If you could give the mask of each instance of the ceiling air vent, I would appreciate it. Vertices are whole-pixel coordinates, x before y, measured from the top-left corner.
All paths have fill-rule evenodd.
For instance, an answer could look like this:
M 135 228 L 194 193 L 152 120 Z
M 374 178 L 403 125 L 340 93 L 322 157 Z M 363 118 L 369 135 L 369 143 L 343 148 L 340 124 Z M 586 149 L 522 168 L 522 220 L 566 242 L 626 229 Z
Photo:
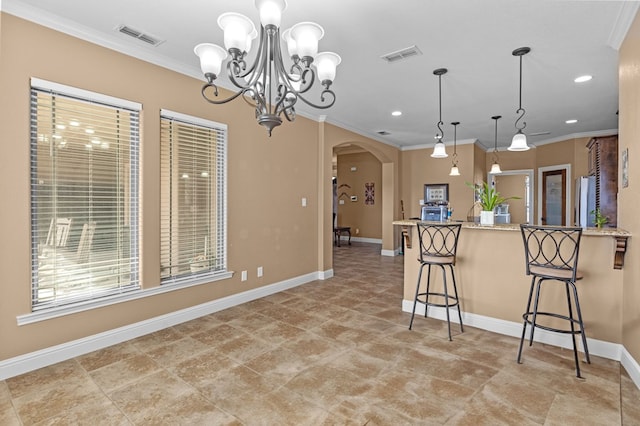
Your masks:
M 397 62 L 398 61 L 407 59 L 414 56 L 423 55 L 419 48 L 415 45 L 393 52 L 387 54 L 380 57 L 389 63 Z
M 146 34 L 138 30 L 132 28 L 126 25 L 122 25 L 117 27 L 117 31 L 121 33 L 137 39 L 153 46 L 157 46 L 161 44 L 165 40 L 161 40 L 148 34 Z
M 383 136 L 390 135 L 390 132 L 383 130 L 381 131 L 379 131 L 376 133 Z

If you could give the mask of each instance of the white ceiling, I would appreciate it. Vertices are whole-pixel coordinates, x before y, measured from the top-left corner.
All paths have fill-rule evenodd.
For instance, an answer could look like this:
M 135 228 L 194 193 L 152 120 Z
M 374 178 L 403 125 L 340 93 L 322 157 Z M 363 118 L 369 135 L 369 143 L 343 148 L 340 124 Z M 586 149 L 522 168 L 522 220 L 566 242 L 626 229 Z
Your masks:
M 490 116 L 503 115 L 498 124 L 498 146 L 507 147 L 513 134 L 518 104 L 519 63 L 512 50 L 527 45 L 532 51 L 523 58 L 523 88 L 522 99 L 530 142 L 535 145 L 573 137 L 607 133 L 618 128 L 618 49 L 638 9 L 639 1 L 477 0 L 398 0 L 394 2 L 378 0 L 289 0 L 281 22 L 285 29 L 300 21 L 315 21 L 325 28 L 325 36 L 320 43 L 320 50 L 338 52 L 342 58 L 333 88 L 337 96 L 336 104 L 326 111 L 300 107 L 297 113 L 317 119 L 325 115 L 327 121 L 381 141 L 406 149 L 433 145 L 438 117 L 438 78 L 432 72 L 438 68 L 448 68 L 448 73 L 442 76 L 442 115 L 447 146 L 453 142 L 453 121 L 459 121 L 457 139 L 462 144 L 476 139 L 486 148 L 493 149 L 495 123 Z M 258 23 L 259 19 L 253 0 L 222 1 L 218 0 L 111 0 L 107 1 L 49 0 L 0 0 L 2 10 L 195 77 L 202 78 L 193 46 L 204 41 L 223 45 L 222 32 L 216 24 L 217 16 L 226 11 L 240 12 Z M 122 23 L 165 41 L 155 48 L 114 31 Z M 397 63 L 386 63 L 381 56 L 416 44 L 423 54 Z M 582 74 L 594 75 L 590 82 L 577 84 L 572 81 Z M 403 116 L 391 117 L 393 110 L 402 110 Z M 578 119 L 576 124 L 565 124 L 567 119 Z M 379 136 L 378 131 L 390 132 L 388 136 Z

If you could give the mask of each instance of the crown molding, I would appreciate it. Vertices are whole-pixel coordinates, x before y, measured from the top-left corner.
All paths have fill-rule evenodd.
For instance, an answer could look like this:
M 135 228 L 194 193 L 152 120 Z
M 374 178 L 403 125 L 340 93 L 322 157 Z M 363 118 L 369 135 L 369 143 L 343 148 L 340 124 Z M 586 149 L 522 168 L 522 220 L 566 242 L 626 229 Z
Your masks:
M 425 149 L 430 149 L 434 147 L 436 143 L 432 143 L 428 144 L 424 144 L 407 146 L 402 146 L 400 151 L 407 151 Z M 456 141 L 457 146 L 458 145 L 477 144 L 479 139 L 473 138 L 471 139 L 465 139 Z M 445 146 L 449 147 L 453 145 L 453 141 L 444 141 Z
M 623 1 L 621 4 L 618 16 L 609 36 L 608 41 L 608 45 L 617 51 L 619 50 L 634 19 L 640 7 L 640 1 Z

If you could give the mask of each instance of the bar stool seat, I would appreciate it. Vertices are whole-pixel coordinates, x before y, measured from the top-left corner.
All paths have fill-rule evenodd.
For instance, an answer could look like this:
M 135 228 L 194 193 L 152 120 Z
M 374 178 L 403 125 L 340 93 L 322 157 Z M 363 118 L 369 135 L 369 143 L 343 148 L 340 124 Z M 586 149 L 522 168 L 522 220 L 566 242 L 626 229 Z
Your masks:
M 461 228 L 461 223 L 451 224 L 439 224 L 424 222 L 416 222 L 420 248 L 420 256 L 417 260 L 420 264 L 412 313 L 409 328 L 411 331 L 418 302 L 425 305 L 425 319 L 427 315 L 429 306 L 444 307 L 446 311 L 449 340 L 452 340 L 451 333 L 450 308 L 457 307 L 461 332 L 464 332 L 457 290 L 454 268 L 456 261 L 456 255 L 458 239 Z M 443 288 L 442 292 L 431 290 L 431 266 L 440 267 L 442 272 L 442 281 Z M 425 266 L 428 266 L 426 289 L 421 292 L 421 277 Z M 447 270 L 448 266 L 452 282 L 453 294 L 449 293 L 447 278 Z
M 571 335 L 574 355 L 576 376 L 581 379 L 580 365 L 576 340 L 576 335 L 580 335 L 587 363 L 590 363 L 588 348 L 576 284 L 583 276 L 577 267 L 580 243 L 582 232 L 581 228 L 543 226 L 526 225 L 522 224 L 520 228 L 524 244 L 526 265 L 526 274 L 532 277 L 526 310 L 523 316 L 523 329 L 518 352 L 517 362 L 521 363 L 523 344 L 526 333 L 527 326 L 530 326 L 529 347 L 533 344 L 534 332 L 536 328 L 552 332 Z M 556 281 L 564 284 L 566 296 L 568 314 L 543 311 L 539 310 L 539 305 L 542 283 Z M 564 329 L 538 323 L 539 317 L 551 317 L 567 321 L 570 329 Z M 535 288 L 535 299 L 532 297 Z M 574 318 L 574 309 L 577 316 Z M 531 306 L 533 300 L 533 310 Z

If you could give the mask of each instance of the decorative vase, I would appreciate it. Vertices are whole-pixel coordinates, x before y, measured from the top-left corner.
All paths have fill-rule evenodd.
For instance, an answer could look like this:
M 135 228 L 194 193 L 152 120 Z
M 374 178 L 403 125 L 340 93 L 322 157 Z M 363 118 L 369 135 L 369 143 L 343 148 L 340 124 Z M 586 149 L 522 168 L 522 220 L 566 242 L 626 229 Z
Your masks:
M 483 225 L 494 225 L 495 217 L 494 211 L 484 211 L 484 210 L 480 212 L 480 224 Z

